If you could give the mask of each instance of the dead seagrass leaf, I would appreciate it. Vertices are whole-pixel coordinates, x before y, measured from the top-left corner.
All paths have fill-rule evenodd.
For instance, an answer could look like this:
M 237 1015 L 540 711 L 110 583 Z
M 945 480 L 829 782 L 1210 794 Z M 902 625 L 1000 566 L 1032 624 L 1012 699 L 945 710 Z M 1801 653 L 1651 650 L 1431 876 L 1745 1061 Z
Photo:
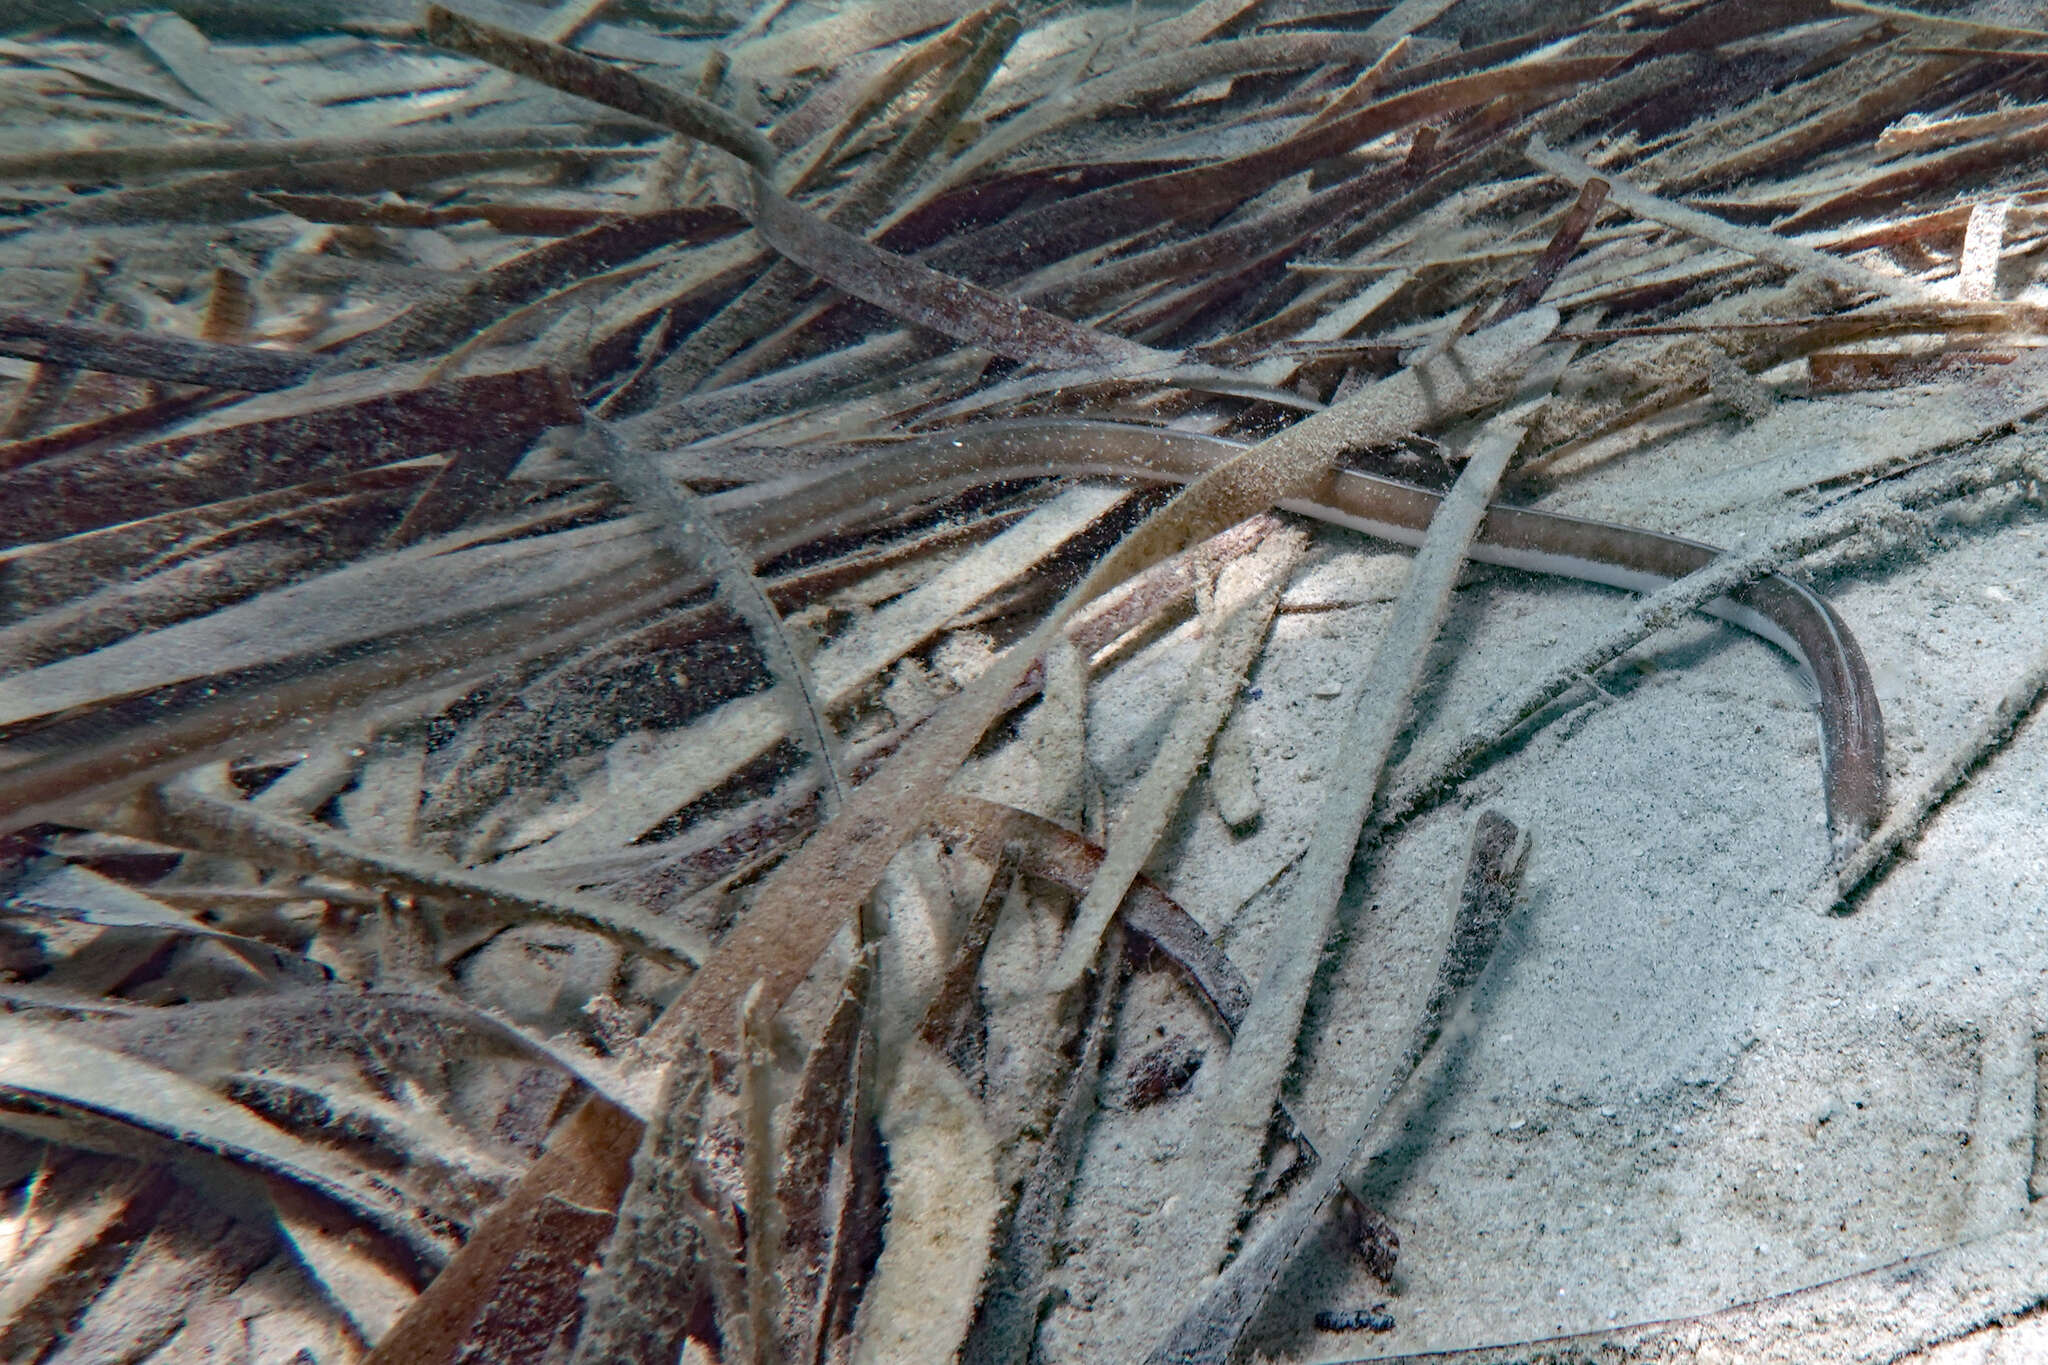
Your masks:
M 1915 420 L 1971 384 L 1981 424 L 1796 471 L 1798 538 L 1772 537 L 1757 559 L 1838 546 L 1828 572 L 1861 579 L 1860 545 L 2040 471 L 2001 447 L 2004 425 L 2032 423 L 2041 243 L 2039 35 L 1890 5 L 1599 6 L 1583 15 L 1409 1 L 1363 17 L 1313 5 L 956 5 L 866 0 L 821 18 L 775 1 L 739 7 L 478 4 L 466 32 L 544 84 L 438 50 L 402 1 L 197 0 L 119 31 L 68 22 L 112 0 L 28 0 L 41 29 L 0 44 L 0 99 L 57 148 L 0 151 L 0 1002 L 158 1042 L 242 1107 L 456 1226 L 477 1219 L 469 1245 L 411 1309 L 422 1260 L 327 1198 L 248 1164 L 48 1096 L 7 1105 L 0 1187 L 55 1241 L 33 1294 L 0 1290 L 0 1354 L 379 1357 L 410 1362 L 548 1357 L 579 1313 L 583 1273 L 641 1135 L 630 1103 L 649 1075 L 590 1099 L 513 1184 L 578 1093 L 571 1076 L 592 1040 L 612 1056 L 664 1058 L 679 1026 L 737 1038 L 737 994 L 796 1002 L 792 1027 L 828 1038 L 777 1172 L 760 1165 L 681 1213 L 716 1286 L 703 1308 L 665 1302 L 697 1362 L 765 1351 L 778 1276 L 792 1359 L 845 1357 L 881 1219 L 872 1044 L 857 1004 L 831 1010 L 819 939 L 846 930 L 886 856 L 928 820 L 995 860 L 980 833 L 999 823 L 1036 904 L 1086 892 L 1105 850 L 944 791 L 968 754 L 976 768 L 1047 737 L 1044 806 L 1081 825 L 1118 783 L 1098 780 L 1083 741 L 1090 704 L 1113 696 L 1192 595 L 1185 561 L 1063 628 L 1075 643 L 952 714 L 936 641 L 963 625 L 1031 653 L 1031 626 L 1151 494 L 1026 488 L 1030 464 L 972 486 L 877 497 L 873 516 L 780 500 L 788 524 L 750 536 L 757 481 L 830 469 L 866 478 L 873 439 L 1078 416 L 1240 443 L 1269 437 L 1538 296 L 1612 324 L 1575 330 L 1583 348 L 1507 496 L 1604 500 L 1656 484 L 1666 443 L 1726 421 L 1729 396 L 1747 404 L 1735 445 L 1802 418 L 1831 386 L 1916 387 Z M 1030 1170 L 1002 1321 L 967 1349 L 1122 1359 L 1143 1353 L 1129 1335 L 1105 1346 L 1066 1302 L 1037 1338 L 1068 1194 L 1086 1194 L 1097 1147 L 1076 1137 L 1117 1006 L 1096 998 L 1095 1030 L 1029 1045 L 1073 1074 L 996 1162 L 999 1184 Z M 692 603 L 704 564 L 660 561 L 593 470 L 498 430 L 596 414 L 689 486 L 762 596 L 796 620 L 763 667 L 729 616 Z M 581 919 L 624 905 L 589 998 L 545 1011 L 571 1045 L 430 1008 L 438 991 L 508 1000 L 524 954 L 570 950 L 538 925 L 480 947 L 490 917 Z M 1420 734 L 1368 837 L 1395 842 L 1525 733 L 1524 697 L 1478 729 Z M 1141 878 L 1109 933 L 1163 947 L 1234 1027 L 1251 1001 L 1220 940 L 1248 964 L 1267 959 L 1238 926 L 1203 932 Z M 1900 758 L 1917 793 L 1844 874 L 1914 861 L 1902 841 L 2026 715 L 2042 675 L 2033 659 L 1954 755 Z M 232 1189 L 276 1259 L 230 1286 L 235 1257 L 188 1256 L 164 1212 L 191 1207 L 179 1180 L 125 1182 L 134 1160 L 210 1171 L 208 1189 Z M 975 1085 L 986 1034 L 985 900 L 926 1009 L 927 1036 Z M 317 959 L 381 988 L 359 1010 L 266 995 Z M 847 797 L 866 822 L 828 823 L 800 750 L 837 743 Z M 1177 864 L 1155 868 L 1210 925 L 1201 849 L 1158 843 Z M 1267 822 L 1286 811 L 1254 728 L 1217 763 L 1259 770 Z M 1211 1333 L 1209 1345 L 1342 1354 L 1372 1343 Z M 1098 505 L 1043 554 L 992 534 Z M 740 1204 L 787 1214 L 776 1278 Z M 1350 601 L 1282 605 L 1281 630 L 1317 629 Z M 1701 484 L 1733 508 L 1754 467 L 1716 468 Z M 1818 275 L 1908 299 L 1853 311 Z M 762 690 L 823 673 L 800 715 Z M 193 797 L 179 769 L 220 759 L 220 788 Z M 1469 681 L 1492 663 L 1436 647 L 1452 678 Z M 1058 1275 L 1102 1292 L 1089 1246 Z M 1650 193 L 1578 205 L 1594 178 Z M 1047 685 L 1020 737 L 999 717 Z M 541 375 L 562 406 L 493 377 Z M 406 1049 L 419 1017 L 452 1046 Z M 97 1170 L 110 1209 L 68 1193 Z M 166 781 L 157 810 L 111 804 Z M 723 165 L 728 150 L 761 175 L 766 195 Z M 1538 173 L 1523 155 L 1538 134 L 1555 151 Z M 758 1065 L 750 1126 L 770 1128 Z M 952 573 L 962 545 L 981 545 L 974 575 Z M 1439 1262 L 1400 1287 L 1425 1299 Z M 1285 1144 L 1301 1139 L 1285 1115 L 1265 1114 Z
M 994 1178 L 995 1153 L 978 1105 L 950 1065 L 924 1045 L 911 1043 L 881 1108 L 882 1132 L 890 1153 L 889 1210 L 882 1252 L 862 1302 L 853 1359 L 860 1365 L 908 1365 L 952 1358 L 966 1335 L 989 1252 L 999 1201 Z
M 283 1133 L 208 1089 L 162 1068 L 86 1043 L 75 1036 L 0 1015 L 0 1095 L 56 1103 L 132 1129 L 167 1146 L 172 1160 L 207 1164 L 224 1160 L 288 1179 L 345 1208 L 393 1238 L 428 1265 L 439 1265 L 447 1256 L 447 1241 L 388 1189 L 376 1185 L 336 1155 Z

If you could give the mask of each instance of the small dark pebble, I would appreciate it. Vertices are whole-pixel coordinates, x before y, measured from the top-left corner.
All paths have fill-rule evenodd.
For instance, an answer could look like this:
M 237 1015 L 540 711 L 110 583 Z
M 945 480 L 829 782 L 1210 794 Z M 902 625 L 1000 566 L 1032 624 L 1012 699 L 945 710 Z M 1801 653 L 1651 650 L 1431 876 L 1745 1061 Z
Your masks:
M 1382 1213 L 1355 1200 L 1347 1200 L 1345 1222 L 1352 1249 L 1372 1275 L 1383 1284 L 1390 1284 L 1401 1246 L 1398 1234 Z
M 1168 1099 L 1184 1091 L 1204 1061 L 1204 1052 L 1177 1033 L 1138 1059 L 1131 1067 L 1125 1099 L 1129 1109 L 1142 1109 Z
M 1381 1333 L 1392 1331 L 1396 1326 L 1395 1319 L 1386 1311 L 1386 1306 L 1383 1302 L 1369 1309 L 1347 1310 L 1324 1310 L 1318 1313 L 1314 1320 L 1317 1329 L 1330 1332 L 1367 1331 Z

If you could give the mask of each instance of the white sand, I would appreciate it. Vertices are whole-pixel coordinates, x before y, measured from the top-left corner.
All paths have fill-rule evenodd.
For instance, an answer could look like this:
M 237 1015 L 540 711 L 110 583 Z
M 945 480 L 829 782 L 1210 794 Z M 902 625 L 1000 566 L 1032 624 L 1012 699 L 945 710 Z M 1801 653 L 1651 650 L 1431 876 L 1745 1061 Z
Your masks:
M 1815 914 L 1811 897 L 1828 870 L 1817 731 L 1808 685 L 1781 654 L 1733 629 L 1702 620 L 1658 637 L 1550 722 L 1374 855 L 1345 912 L 1350 931 L 1317 996 L 1300 1110 L 1326 1132 L 1401 1036 L 1432 971 L 1428 918 L 1455 889 L 1474 811 L 1489 804 L 1529 829 L 1533 839 L 1514 936 L 1482 995 L 1461 1065 L 1368 1178 L 1404 1244 L 1394 1286 L 1379 1287 L 1337 1251 L 1297 1271 L 1261 1324 L 1258 1347 L 1276 1359 L 1333 1359 L 1474 1346 L 1705 1312 L 2018 1225 L 2027 1215 L 2034 1140 L 2035 997 L 2048 970 L 2048 730 L 2031 723 L 1939 812 L 1914 853 L 1846 918 Z M 2048 521 L 2038 504 L 1990 494 L 1912 549 L 1845 546 L 1846 572 L 1817 578 L 1863 643 L 1886 709 L 1895 794 L 1933 766 L 2048 640 Z M 1324 557 L 1297 580 L 1289 601 L 1363 600 L 1352 609 L 1282 616 L 1243 716 L 1266 814 L 1249 837 L 1234 837 L 1204 800 L 1191 799 L 1155 871 L 1258 981 L 1261 943 L 1284 904 L 1272 881 L 1305 843 L 1337 705 L 1317 685 L 1358 681 L 1400 566 L 1356 537 L 1323 533 Z M 1777 532 L 1829 494 L 1793 491 L 1950 439 L 1978 422 L 1984 395 L 1970 385 L 1782 402 L 1754 427 L 1696 406 L 1691 426 L 1575 480 L 1551 506 L 1731 545 Z M 1174 1251 L 1147 1243 L 1146 1223 L 1167 1199 L 1192 1197 L 1173 1157 L 1200 1102 L 1182 1099 L 1097 1120 L 1072 1208 L 1074 1247 L 1040 1342 L 1048 1360 L 1137 1358 L 1157 1337 L 1132 1288 Z M 1461 593 L 1424 708 L 1428 735 L 1455 734 L 1624 607 L 1623 594 L 1562 581 L 1482 570 Z M 1114 803 L 1158 742 L 1160 711 L 1193 650 L 1185 628 L 1098 683 L 1091 704 L 1091 755 Z M 1139 978 L 1122 1032 L 1125 1066 L 1164 1028 L 1220 1045 L 1191 998 L 1163 969 Z M 1387 1335 L 1317 1333 L 1313 1313 L 1385 1301 L 1399 1326 Z

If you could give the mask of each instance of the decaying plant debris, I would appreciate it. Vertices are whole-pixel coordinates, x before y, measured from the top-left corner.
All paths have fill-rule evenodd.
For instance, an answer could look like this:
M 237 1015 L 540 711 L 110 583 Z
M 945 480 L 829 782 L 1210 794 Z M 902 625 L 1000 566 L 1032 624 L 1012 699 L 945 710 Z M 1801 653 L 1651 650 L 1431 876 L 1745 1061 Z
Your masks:
M 1774 384 L 1830 391 L 1992 375 L 1976 437 L 2036 419 L 2041 310 L 2000 286 L 2048 243 L 2048 30 L 1825 0 L 1543 5 L 1212 0 L 1183 7 L 910 1 L 737 10 L 692 0 L 324 6 L 221 0 L 133 16 L 101 3 L 26 8 L 0 58 L 0 1002 L 0 1350 L 9 1360 L 754 1361 L 1214 1360 L 1303 1349 L 1266 1303 L 1297 1259 L 1349 1254 L 1390 1283 L 1401 1241 L 1360 1178 L 1390 1141 L 1394 1097 L 1447 1070 L 1445 1041 L 1512 918 L 1524 835 L 1489 810 L 1423 935 L 1435 951 L 1380 1078 L 1326 1134 L 1288 1089 L 1355 852 L 1395 843 L 1567 691 L 1688 610 L 1817 551 L 2040 476 L 2039 457 L 1947 443 L 1838 487 L 1773 537 L 1665 589 L 1468 735 L 1400 741 L 1488 499 L 1533 500 L 1685 426 L 1768 411 Z M 1236 709 L 1305 546 L 1273 512 L 1356 460 L 1451 490 L 1333 743 L 1345 757 L 1290 876 L 1290 919 L 1250 983 L 1219 940 L 1220 908 L 1176 901 L 1146 876 L 1192 795 L 1241 832 L 1261 819 Z M 849 504 L 826 523 L 776 524 L 776 501 L 820 475 L 850 480 L 906 435 L 1075 417 L 1170 426 L 1243 446 L 1181 490 L 1016 478 Z M 1092 1123 L 1164 1102 L 1201 1106 L 1147 1269 L 1114 1336 L 1040 1332 L 1070 1289 L 1059 1268 Z M 1127 802 L 1106 803 L 1085 756 L 1089 686 L 1177 629 L 1202 641 Z M 2037 662 L 1862 847 L 1813 878 L 1827 906 L 1863 893 L 1955 786 L 2038 705 L 2048 666 Z M 1163 972 L 1210 1022 L 1118 1057 L 1140 981 Z M 1934 1342 L 2010 1305 L 1920 1304 L 1912 1339 Z M 1348 1332 L 1392 1326 L 1399 1299 L 1322 1315 Z

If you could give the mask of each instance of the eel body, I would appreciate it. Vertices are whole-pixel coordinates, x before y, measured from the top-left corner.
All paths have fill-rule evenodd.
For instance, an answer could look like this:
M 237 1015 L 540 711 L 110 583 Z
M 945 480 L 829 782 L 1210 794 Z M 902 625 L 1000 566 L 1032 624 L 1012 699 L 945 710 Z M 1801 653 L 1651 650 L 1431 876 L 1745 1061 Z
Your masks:
M 768 557 L 821 535 L 820 528 L 854 529 L 941 493 L 999 480 L 1055 475 L 1185 483 L 1244 451 L 1239 442 L 1164 428 L 1079 418 L 988 423 L 938 435 L 911 438 L 829 474 L 748 486 L 709 499 L 736 539 Z M 1707 604 L 1702 610 L 1776 644 L 1803 667 L 1818 694 L 1828 818 L 1838 846 L 1861 840 L 1881 822 L 1885 799 L 1883 721 L 1869 667 L 1846 624 L 1822 597 L 1790 576 L 1772 573 Z M 1566 515 L 1494 504 L 1469 552 L 1473 560 L 1648 593 L 1709 565 L 1722 551 L 1684 538 Z M 1307 496 L 1280 504 L 1289 511 L 1408 546 L 1420 545 L 1441 499 L 1436 493 L 1401 481 L 1339 468 Z
M 48 818 L 204 755 L 276 741 L 317 717 L 412 688 L 461 682 L 513 656 L 547 652 L 671 601 L 690 586 L 650 559 L 646 566 L 609 572 L 538 602 L 520 598 L 516 582 L 492 610 L 467 623 L 427 612 L 405 637 L 330 643 L 317 657 L 298 657 L 284 641 L 276 659 L 231 677 L 194 676 L 192 664 L 147 695 L 116 699 L 89 714 L 33 720 L 34 705 L 14 705 L 26 724 L 0 724 L 0 832 Z M 825 473 L 748 485 L 704 498 L 731 540 L 759 564 L 809 541 L 859 530 L 919 502 L 976 484 L 1053 475 L 1185 484 L 1244 450 L 1238 442 L 1157 427 L 1078 418 L 983 424 L 894 442 Z M 1838 847 L 1857 840 L 1878 826 L 1884 807 L 1883 723 L 1869 670 L 1852 634 L 1823 598 L 1788 576 L 1774 574 L 1756 580 L 1703 608 L 1784 648 L 1809 673 L 1818 694 L 1828 811 Z M 1495 504 L 1469 553 L 1475 560 L 1639 591 L 1653 590 L 1708 565 L 1721 553 L 1711 546 L 1639 529 Z M 1440 500 L 1428 489 L 1341 468 L 1284 509 L 1399 543 L 1420 545 Z M 38 674 L 77 669 L 83 661 L 65 660 L 6 680 L 8 694 L 35 695 Z M 396 580 L 385 588 L 405 601 L 415 592 Z

